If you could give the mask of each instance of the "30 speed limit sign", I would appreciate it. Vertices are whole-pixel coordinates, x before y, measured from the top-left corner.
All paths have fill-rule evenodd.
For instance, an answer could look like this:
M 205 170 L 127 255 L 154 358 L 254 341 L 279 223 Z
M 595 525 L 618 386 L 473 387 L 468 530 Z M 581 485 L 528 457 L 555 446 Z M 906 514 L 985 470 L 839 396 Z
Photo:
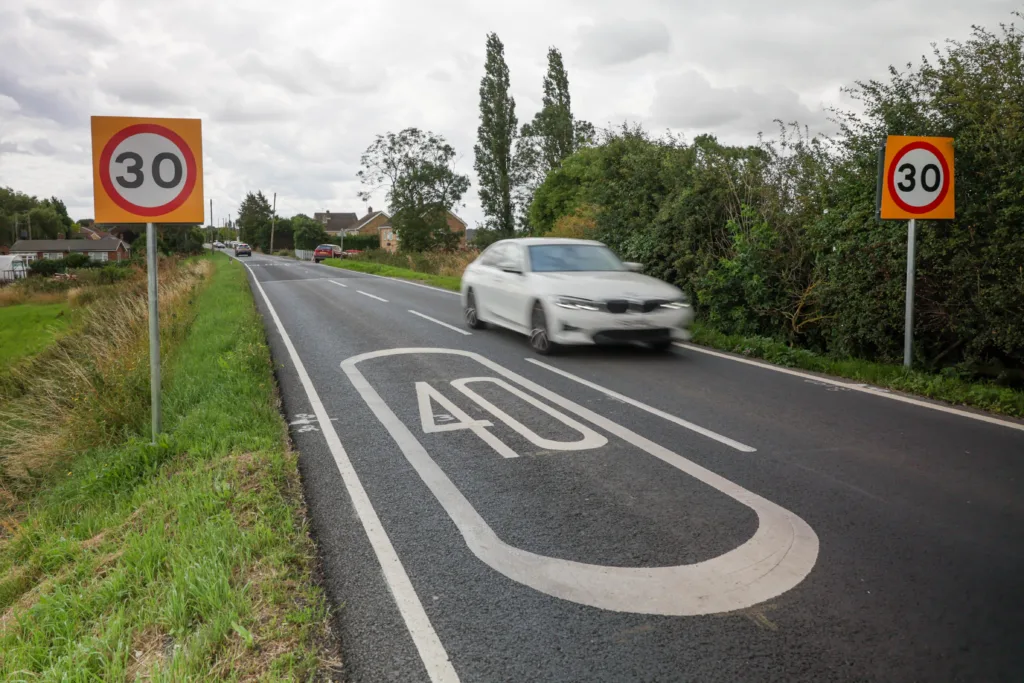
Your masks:
M 201 123 L 199 119 L 148 119 L 117 117 L 92 117 L 92 130 L 95 218 L 97 223 L 204 223 Z
M 881 204 L 881 219 L 951 219 L 955 218 L 954 187 L 953 138 L 889 136 L 886 143 Z

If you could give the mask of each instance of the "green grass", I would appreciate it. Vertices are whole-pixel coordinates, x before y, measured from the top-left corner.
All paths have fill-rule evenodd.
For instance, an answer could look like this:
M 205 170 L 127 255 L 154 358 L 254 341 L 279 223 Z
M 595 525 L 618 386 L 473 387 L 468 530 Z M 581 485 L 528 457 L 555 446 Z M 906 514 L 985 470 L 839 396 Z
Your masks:
M 185 340 L 168 354 L 164 404 L 165 433 L 156 447 L 143 434 L 123 444 L 82 453 L 36 494 L 6 506 L 7 518 L 0 518 L 0 680 L 123 680 L 153 674 L 158 680 L 283 679 L 307 680 L 323 672 L 330 644 L 325 597 L 312 579 L 314 549 L 306 531 L 295 457 L 287 448 L 287 429 L 278 410 L 269 349 L 241 266 L 217 257 L 216 269 L 194 304 L 195 314 Z
M 792 348 L 781 342 L 768 338 L 724 334 L 698 322 L 694 327 L 694 343 L 765 360 L 773 364 L 807 370 L 851 379 L 865 383 L 958 404 L 971 406 L 1015 417 L 1024 417 L 1024 392 L 990 383 L 969 381 L 953 376 L 910 370 L 900 366 L 847 358 L 835 358 L 817 354 L 804 349 Z
M 0 308 L 0 367 L 9 365 L 21 359 L 35 354 L 46 348 L 69 324 L 69 307 L 67 303 L 54 303 L 52 304 L 20 304 Z
M 454 291 L 460 291 L 461 277 L 445 276 L 418 272 L 413 270 L 364 261 L 345 259 L 325 259 L 323 263 L 333 267 L 396 278 L 411 280 Z

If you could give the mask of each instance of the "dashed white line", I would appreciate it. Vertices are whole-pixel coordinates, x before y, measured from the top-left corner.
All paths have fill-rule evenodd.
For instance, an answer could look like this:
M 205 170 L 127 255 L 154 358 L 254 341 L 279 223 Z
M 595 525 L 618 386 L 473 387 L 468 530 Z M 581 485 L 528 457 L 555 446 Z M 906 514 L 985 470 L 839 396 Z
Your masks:
M 859 383 L 847 383 L 820 376 L 716 351 L 692 344 L 677 343 L 674 345 L 693 351 L 777 372 L 828 384 L 839 387 L 930 409 L 1017 430 L 1024 431 L 1024 423 L 1010 421 L 998 418 L 912 398 L 889 392 L 881 388 Z
M 467 336 L 471 336 L 470 332 L 459 328 L 426 315 L 411 309 L 407 311 L 412 314 L 458 333 Z
M 638 408 L 731 447 L 742 452 L 753 453 L 757 449 L 658 409 L 613 391 L 565 371 L 528 357 L 527 361 L 538 366 L 600 392 L 618 400 Z
M 344 284 L 340 282 L 338 282 L 334 280 L 329 280 L 331 283 L 343 288 L 347 288 L 347 285 Z
M 378 296 L 359 290 L 357 290 L 357 293 L 370 298 L 386 303 L 388 302 L 388 300 Z
M 381 566 L 383 575 L 394 598 L 432 683 L 458 683 L 459 678 L 411 583 L 409 576 L 387 534 L 347 454 L 319 396 L 292 342 L 265 291 L 251 268 L 246 265 L 266 305 L 292 361 L 323 434 L 341 475 L 355 511 L 361 522 Z

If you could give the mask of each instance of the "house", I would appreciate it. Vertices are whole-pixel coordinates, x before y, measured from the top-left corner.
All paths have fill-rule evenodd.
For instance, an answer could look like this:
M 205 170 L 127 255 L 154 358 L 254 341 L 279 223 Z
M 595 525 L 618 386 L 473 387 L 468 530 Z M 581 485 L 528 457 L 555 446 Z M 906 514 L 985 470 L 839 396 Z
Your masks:
M 367 214 L 357 220 L 353 227 L 346 230 L 346 234 L 353 234 L 372 235 L 378 233 L 379 228 L 387 224 L 392 217 L 383 211 L 373 211 L 372 207 L 367 207 Z
M 326 233 L 332 236 L 337 236 L 346 232 L 358 222 L 358 217 L 356 213 L 332 213 L 329 211 L 314 213 L 314 219 L 322 224 Z
M 399 245 L 399 238 L 393 227 L 388 223 L 379 226 L 377 230 L 380 237 L 380 249 L 394 254 L 398 249 Z M 460 247 L 466 247 L 466 237 L 467 225 L 465 221 L 449 210 L 447 213 L 446 219 L 449 229 L 455 233 L 461 233 L 459 244 Z
M 124 241 L 115 237 L 106 237 L 98 239 L 87 239 L 69 240 L 65 239 L 45 240 L 18 240 L 11 248 L 11 255 L 23 255 L 27 261 L 39 259 L 61 259 L 72 253 L 83 253 L 88 255 L 90 260 L 100 262 L 125 260 L 130 257 L 130 249 Z

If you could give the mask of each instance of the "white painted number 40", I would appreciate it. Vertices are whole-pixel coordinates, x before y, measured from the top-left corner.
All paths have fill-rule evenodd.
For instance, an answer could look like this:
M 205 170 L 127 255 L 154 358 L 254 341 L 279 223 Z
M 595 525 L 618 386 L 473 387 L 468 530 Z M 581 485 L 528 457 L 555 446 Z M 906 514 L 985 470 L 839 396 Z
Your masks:
M 454 380 L 451 385 L 503 423 L 539 448 L 546 450 L 567 451 L 587 450 L 601 447 L 607 444 L 606 438 L 579 422 L 541 402 L 532 396 L 500 379 L 491 377 L 477 377 Z M 469 429 L 506 459 L 518 457 L 517 453 L 486 429 L 494 424 L 485 420 L 475 420 L 427 382 L 415 382 L 421 424 L 425 434 Z M 575 441 L 556 441 L 542 437 L 468 387 L 471 383 L 491 383 L 507 391 L 579 433 L 583 437 Z M 444 409 L 447 413 L 434 414 L 432 402 Z

